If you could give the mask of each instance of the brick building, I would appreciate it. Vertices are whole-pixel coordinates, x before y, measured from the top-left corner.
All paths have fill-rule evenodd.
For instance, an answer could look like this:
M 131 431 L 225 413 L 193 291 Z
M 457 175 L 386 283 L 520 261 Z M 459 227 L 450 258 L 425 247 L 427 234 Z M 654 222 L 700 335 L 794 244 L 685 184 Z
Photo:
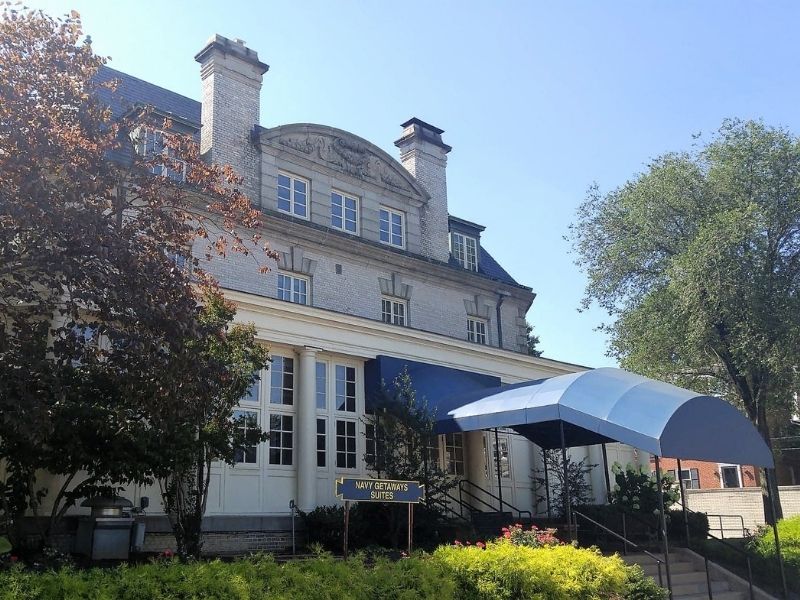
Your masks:
M 757 469 L 751 466 L 747 466 L 707 462 L 692 460 L 682 460 L 681 465 L 681 476 L 683 480 L 685 489 L 725 489 L 749 487 L 760 487 L 760 482 Z M 669 473 L 677 480 L 677 459 L 663 458 L 661 462 L 661 468 Z M 651 459 L 651 468 L 655 469 L 654 460 Z
M 305 511 L 337 503 L 333 488 L 336 477 L 368 474 L 363 460 L 369 432 L 365 416 L 379 380 L 392 378 L 391 365 L 407 365 L 412 375 L 454 377 L 487 387 L 576 372 L 584 367 L 527 355 L 526 314 L 536 296 L 530 288 L 518 282 L 496 262 L 481 241 L 482 226 L 450 214 L 446 170 L 450 146 L 444 142 L 444 131 L 415 117 L 402 124 L 397 142 L 399 161 L 370 141 L 330 126 L 304 123 L 265 128 L 260 125 L 260 88 L 269 67 L 241 41 L 214 35 L 195 57 L 200 64 L 200 103 L 113 69 L 103 67 L 99 78 L 118 80 L 116 94 L 107 98 L 116 116 L 148 104 L 161 119 L 168 116 L 177 130 L 194 135 L 208 159 L 233 165 L 242 177 L 251 200 L 264 213 L 263 237 L 281 256 L 268 274 L 260 275 L 250 259 L 237 254 L 207 264 L 228 297 L 239 305 L 237 319 L 255 324 L 260 340 L 270 347 L 273 362 L 241 402 L 236 414 L 270 432 L 269 442 L 240 451 L 236 465 L 214 464 L 206 519 L 207 551 L 224 552 L 281 547 L 287 543 L 290 501 Z M 531 474 L 542 465 L 537 447 L 509 430 L 496 436 L 479 431 L 441 436 L 435 451 L 442 466 L 453 476 L 466 479 L 522 510 L 547 511 L 534 503 Z M 169 526 L 160 512 L 158 490 L 135 487 L 124 494 L 138 504 L 143 496 L 150 499 L 146 549 L 170 546 Z M 646 463 L 647 455 L 616 443 L 608 446 L 609 462 Z M 137 132 L 129 151 L 150 152 L 160 134 L 154 118 L 152 129 Z M 599 446 L 572 450 L 595 465 L 603 463 Z M 591 477 L 598 501 L 605 499 L 605 483 L 601 471 Z M 202 243 L 194 253 L 202 258 Z

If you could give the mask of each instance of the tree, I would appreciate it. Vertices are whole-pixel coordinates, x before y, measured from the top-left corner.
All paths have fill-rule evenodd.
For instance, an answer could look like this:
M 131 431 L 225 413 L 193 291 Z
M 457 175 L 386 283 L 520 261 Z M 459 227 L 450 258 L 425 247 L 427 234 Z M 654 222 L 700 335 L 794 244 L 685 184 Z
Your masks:
M 533 480 L 536 506 L 547 501 L 547 486 L 549 485 L 551 492 L 549 500 L 551 507 L 556 507 L 556 514 L 563 516 L 566 509 L 566 502 L 569 497 L 572 506 L 579 506 L 589 504 L 593 498 L 593 494 L 589 476 L 592 470 L 599 465 L 593 464 L 586 464 L 586 458 L 576 462 L 567 455 L 567 472 L 565 481 L 564 462 L 560 449 L 548 450 L 541 449 L 542 463 L 547 467 L 547 477 L 544 476 L 544 470 L 535 470 Z
M 267 364 L 268 350 L 256 342 L 256 331 L 254 325 L 231 325 L 236 308 L 216 290 L 208 290 L 205 294 L 200 320 L 204 335 L 198 339 L 189 339 L 179 360 L 190 370 L 201 369 L 205 374 L 202 379 L 181 382 L 180 388 L 165 392 L 161 410 L 156 411 L 154 429 L 160 436 L 159 457 L 153 459 L 165 509 L 175 535 L 179 557 L 199 558 L 202 548 L 202 521 L 206 508 L 212 463 L 219 460 L 234 465 L 236 451 L 265 441 L 268 437 L 256 424 L 232 418 L 234 408 L 257 378 L 257 372 Z
M 534 326 L 526 322 L 526 335 L 527 341 L 526 350 L 528 355 L 538 357 L 542 356 L 542 351 L 537 348 L 540 341 L 539 336 L 533 333 Z
M 616 320 L 605 328 L 611 339 L 611 352 L 624 368 L 724 397 L 745 412 L 771 448 L 769 415 L 789 402 L 797 388 L 800 341 L 800 140 L 784 129 L 769 127 L 760 122 L 726 121 L 711 139 L 688 152 L 667 154 L 652 161 L 645 172 L 605 195 L 593 186 L 570 231 L 577 262 L 589 275 L 584 307 L 595 301 Z M 770 490 L 780 509 L 777 483 L 772 472 Z
M 171 257 L 204 251 L 208 259 L 231 251 L 275 257 L 258 237 L 259 214 L 238 187 L 240 180 L 230 167 L 205 163 L 190 136 L 165 135 L 165 151 L 145 156 L 129 152 L 131 135 L 158 120 L 152 111 L 133 107 L 126 117 L 117 121 L 97 95 L 105 85 L 97 83 L 96 74 L 106 59 L 94 55 L 76 12 L 62 19 L 5 5 L 0 22 L 0 348 L 0 496 L 6 518 L 15 522 L 28 507 L 37 515 L 44 490 L 38 474 L 43 470 L 63 477 L 63 484 L 53 491 L 55 502 L 48 530 L 78 497 L 113 491 L 119 483 L 148 481 L 159 435 L 150 427 L 161 402 L 189 401 L 179 393 L 187 381 L 214 389 L 201 368 L 183 361 L 189 341 L 208 337 L 199 305 L 203 289 L 213 285 L 197 258 L 188 259 L 191 268 L 179 268 Z M 125 162 L 108 160 L 115 153 L 129 156 Z M 186 178 L 169 177 L 180 166 Z
M 389 386 L 383 385 L 376 399 L 374 412 L 364 423 L 375 432 L 368 439 L 368 451 L 364 457 L 367 467 L 376 473 L 379 478 L 399 480 L 420 481 L 425 486 L 426 506 L 434 515 L 442 513 L 440 501 L 447 491 L 456 485 L 456 480 L 440 467 L 436 449 L 437 437 L 434 432 L 435 416 L 424 398 L 418 398 L 408 371 L 404 369 Z M 384 513 L 388 523 L 389 536 L 393 547 L 397 547 L 401 531 L 405 525 L 400 508 L 406 507 L 392 504 L 385 508 Z

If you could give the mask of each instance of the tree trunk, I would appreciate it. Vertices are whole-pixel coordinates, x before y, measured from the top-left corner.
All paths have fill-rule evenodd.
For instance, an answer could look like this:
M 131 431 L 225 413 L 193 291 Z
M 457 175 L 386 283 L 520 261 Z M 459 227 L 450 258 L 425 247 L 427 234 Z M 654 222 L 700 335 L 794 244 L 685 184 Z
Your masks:
M 771 525 L 783 518 L 783 514 L 778 485 L 776 469 L 769 469 L 769 476 L 765 478 L 763 472 L 761 478 L 761 484 L 763 495 L 764 514 L 766 522 Z M 766 403 L 764 398 L 760 396 L 758 404 L 758 418 L 757 427 L 759 432 L 772 453 L 774 458 L 769 425 L 767 421 L 766 412 Z M 775 513 L 773 516 L 772 505 L 769 498 L 770 494 L 774 502 Z

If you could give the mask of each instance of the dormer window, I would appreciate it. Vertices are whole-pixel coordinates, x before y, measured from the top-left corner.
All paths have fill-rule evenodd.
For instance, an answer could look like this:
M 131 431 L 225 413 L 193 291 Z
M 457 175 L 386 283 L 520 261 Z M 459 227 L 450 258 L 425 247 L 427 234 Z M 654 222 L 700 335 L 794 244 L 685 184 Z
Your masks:
M 186 162 L 175 158 L 172 149 L 164 146 L 165 131 L 147 127 L 138 127 L 131 135 L 135 148 L 136 153 L 147 159 L 162 154 L 170 159 L 161 164 L 153 164 L 150 169 L 153 174 L 167 177 L 177 182 L 184 182 L 186 174 Z
M 463 268 L 473 271 L 477 271 L 478 264 L 477 257 L 477 239 L 457 232 L 451 232 L 451 251 L 453 256 Z
M 305 219 L 309 219 L 308 204 L 309 182 L 306 180 L 287 173 L 282 172 L 278 174 L 277 183 L 277 207 L 279 211 L 297 216 Z

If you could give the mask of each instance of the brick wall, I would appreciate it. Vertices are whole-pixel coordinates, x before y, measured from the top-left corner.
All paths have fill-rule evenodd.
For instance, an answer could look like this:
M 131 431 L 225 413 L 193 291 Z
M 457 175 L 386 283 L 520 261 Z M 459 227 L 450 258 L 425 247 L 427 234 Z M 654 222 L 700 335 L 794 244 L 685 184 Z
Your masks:
M 744 520 L 744 526 L 752 532 L 765 523 L 761 487 L 751 487 L 749 488 L 709 489 L 687 490 L 687 498 L 688 508 L 697 512 L 702 512 L 712 515 L 741 515 Z M 784 517 L 800 515 L 800 486 L 781 486 L 779 489 Z M 737 519 L 723 518 L 723 526 L 726 537 L 736 537 L 741 535 Z M 719 519 L 710 516 L 709 520 L 713 535 L 719 535 L 718 531 L 714 531 L 714 527 L 719 527 Z
M 681 465 L 682 470 L 696 469 L 698 470 L 700 489 L 718 489 L 722 487 L 721 478 L 719 468 L 720 464 L 715 462 L 710 462 L 691 460 L 682 460 Z M 751 466 L 741 466 L 740 476 L 742 487 L 760 487 L 757 469 Z M 669 458 L 663 458 L 661 461 L 661 469 L 665 471 L 670 470 L 677 472 L 677 460 Z M 655 468 L 653 459 L 651 459 L 651 469 Z

